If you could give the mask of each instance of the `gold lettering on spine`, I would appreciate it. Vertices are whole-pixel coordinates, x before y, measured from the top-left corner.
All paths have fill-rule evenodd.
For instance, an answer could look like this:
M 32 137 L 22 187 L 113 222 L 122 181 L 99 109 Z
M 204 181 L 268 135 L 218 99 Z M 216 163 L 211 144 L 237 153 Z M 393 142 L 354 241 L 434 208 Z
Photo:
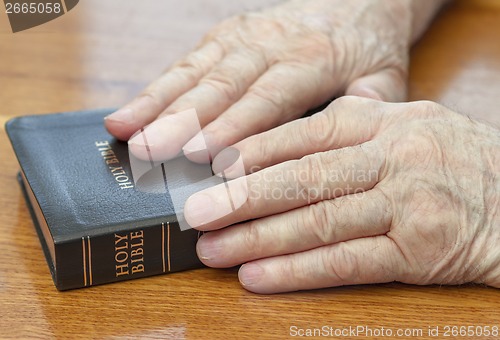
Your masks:
M 96 141 L 95 145 L 100 153 L 101 156 L 107 165 L 110 172 L 113 176 L 120 189 L 131 189 L 135 187 L 133 183 L 124 169 L 120 165 L 120 163 L 114 151 L 108 141 Z
M 144 257 L 144 233 L 143 229 L 138 231 L 133 232 L 123 235 L 115 234 L 115 277 L 126 276 L 145 272 Z
M 144 234 L 143 229 L 139 231 L 130 233 L 131 245 L 131 253 L 130 251 L 131 264 L 135 264 L 131 268 L 132 274 L 144 272 L 144 251 L 143 244 L 144 246 Z

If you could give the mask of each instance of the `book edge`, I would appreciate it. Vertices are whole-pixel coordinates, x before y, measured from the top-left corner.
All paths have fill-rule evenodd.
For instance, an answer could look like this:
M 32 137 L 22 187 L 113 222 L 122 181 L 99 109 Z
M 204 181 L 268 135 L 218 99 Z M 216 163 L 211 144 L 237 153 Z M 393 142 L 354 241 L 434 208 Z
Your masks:
M 18 185 L 19 183 L 27 207 L 31 217 L 32 222 L 34 226 L 44 253 L 45 257 L 47 263 L 54 283 L 57 289 L 60 290 L 60 288 L 57 283 L 56 274 L 56 270 L 55 265 L 52 258 L 48 245 L 42 231 L 33 207 L 29 198 L 28 192 L 23 180 L 21 172 L 18 172 L 17 177 Z

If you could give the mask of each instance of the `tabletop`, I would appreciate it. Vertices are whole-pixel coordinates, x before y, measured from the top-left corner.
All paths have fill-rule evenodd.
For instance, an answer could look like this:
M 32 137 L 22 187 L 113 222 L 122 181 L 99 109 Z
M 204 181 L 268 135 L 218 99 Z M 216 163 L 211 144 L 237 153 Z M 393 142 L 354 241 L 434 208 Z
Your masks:
M 474 285 L 456 286 L 417 286 L 394 283 L 344 287 L 266 296 L 250 293 L 239 286 L 236 269 L 219 270 L 207 268 L 64 292 L 55 290 L 45 259 L 16 178 L 18 166 L 2 125 L 10 118 L 22 115 L 120 106 L 128 101 L 170 64 L 190 50 L 208 28 L 227 16 L 246 10 L 256 9 L 279 0 L 210 1 L 178 1 L 84 0 L 66 14 L 41 26 L 18 33 L 12 33 L 5 12 L 0 13 L 0 216 L 0 338 L 95 338 L 99 339 L 158 338 L 281 338 L 297 336 L 313 329 L 352 338 L 354 333 L 345 333 L 354 329 L 378 336 L 393 334 L 431 338 L 438 329 L 440 337 L 467 326 L 500 327 L 500 295 L 498 289 Z M 497 40 L 500 29 L 500 0 L 466 0 L 455 2 L 440 14 L 423 38 L 411 49 L 410 100 L 431 99 L 474 118 L 500 126 L 500 45 Z

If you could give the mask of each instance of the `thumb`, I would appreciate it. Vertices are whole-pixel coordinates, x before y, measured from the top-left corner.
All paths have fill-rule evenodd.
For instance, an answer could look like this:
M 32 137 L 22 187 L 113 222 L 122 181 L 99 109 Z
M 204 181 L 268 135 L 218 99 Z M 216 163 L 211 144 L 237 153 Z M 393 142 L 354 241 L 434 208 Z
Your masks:
M 387 68 L 375 73 L 360 77 L 352 82 L 348 87 L 345 94 L 348 95 L 370 98 L 383 101 L 392 102 L 398 102 L 405 101 L 407 97 L 407 76 L 406 72 L 400 69 L 392 68 Z

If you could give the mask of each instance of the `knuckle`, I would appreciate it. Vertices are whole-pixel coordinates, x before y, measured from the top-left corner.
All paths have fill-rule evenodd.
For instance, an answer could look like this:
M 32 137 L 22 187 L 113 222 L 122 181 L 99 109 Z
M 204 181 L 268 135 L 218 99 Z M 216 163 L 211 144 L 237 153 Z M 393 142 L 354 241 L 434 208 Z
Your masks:
M 162 109 L 162 96 L 158 94 L 158 91 L 154 88 L 150 87 L 138 95 L 137 99 L 147 101 L 149 105 L 153 106 L 156 110 L 158 110 Z
M 213 72 L 201 80 L 199 84 L 210 86 L 223 97 L 225 101 L 233 102 L 237 100 L 240 95 L 241 91 L 239 84 L 232 78 L 231 78 L 219 73 Z
M 204 130 L 207 134 L 220 135 L 218 136 L 225 136 L 218 138 L 218 147 L 226 147 L 236 141 L 230 140 L 232 136 L 236 136 L 242 132 L 243 125 L 237 117 L 225 115 L 221 115 L 213 122 L 207 126 Z
M 417 101 L 409 104 L 411 109 L 406 111 L 411 117 L 419 117 L 434 118 L 439 117 L 445 115 L 445 111 L 443 106 L 437 103 L 426 100 L 421 101 Z
M 323 186 L 326 181 L 326 177 L 327 175 L 324 169 L 321 157 L 319 155 L 321 154 L 315 154 L 311 155 L 308 155 L 300 159 L 297 163 L 296 175 L 298 187 L 299 192 L 304 192 L 310 197 L 315 194 L 318 198 L 323 190 Z
M 248 91 L 248 95 L 254 97 L 258 100 L 265 102 L 270 108 L 270 110 L 274 112 L 280 117 L 284 114 L 285 110 L 285 97 L 282 91 L 276 87 L 268 86 L 252 86 Z
M 257 151 L 258 158 L 260 164 L 272 164 L 275 156 L 275 150 L 277 149 L 276 141 L 272 139 L 264 138 L 260 135 L 255 135 L 248 138 L 251 142 L 252 148 Z M 247 164 L 252 166 L 255 164 Z
M 185 78 L 192 81 L 197 81 L 202 74 L 206 74 L 209 70 L 208 68 L 211 63 L 206 60 L 210 58 L 209 57 L 200 53 L 193 52 L 184 59 L 180 61 L 174 65 L 170 72 L 177 76 Z
M 342 242 L 337 244 L 326 251 L 322 253 L 321 264 L 324 269 L 325 273 L 328 277 L 332 277 L 339 281 L 342 284 L 349 284 L 357 281 L 360 275 L 357 257 L 346 243 Z
M 334 113 L 337 110 L 342 110 L 351 109 L 366 100 L 367 99 L 355 96 L 343 96 L 334 100 L 330 105 L 331 111 L 332 109 Z
M 262 208 L 262 203 L 264 200 L 266 194 L 265 192 L 267 183 L 263 182 L 261 178 L 260 174 L 255 174 L 247 176 L 248 182 L 248 195 L 246 200 L 243 205 L 245 210 L 249 214 L 255 214 L 256 211 L 260 211 Z
M 204 65 L 207 58 L 207 57 L 199 53 L 195 52 L 189 55 L 183 60 L 180 61 L 177 65 L 177 67 L 182 68 L 191 69 L 202 70 L 204 69 Z
M 277 278 L 276 278 L 278 282 L 285 282 L 289 283 L 290 279 L 294 281 L 298 281 L 302 273 L 301 269 L 297 265 L 294 258 L 290 256 L 283 256 L 280 265 L 277 269 L 276 273 Z
M 310 229 L 315 240 L 319 243 L 323 245 L 330 244 L 336 242 L 335 219 L 333 215 L 329 206 L 325 204 L 325 200 L 317 203 L 310 206 L 308 210 L 309 214 L 306 218 L 309 221 L 305 221 L 305 225 L 311 225 Z
M 324 148 L 329 148 L 332 143 L 332 137 L 335 133 L 334 132 L 335 126 L 333 118 L 323 112 L 319 112 L 305 119 L 305 129 L 300 129 L 300 136 L 304 143 L 311 146 L 315 147 Z
M 171 70 L 170 72 L 173 76 L 177 78 L 184 79 L 188 82 L 194 84 L 198 81 L 201 75 L 205 71 L 203 71 L 196 67 L 191 65 L 184 64 L 180 64 Z
M 251 258 L 258 258 L 260 253 L 262 255 L 263 242 L 265 241 L 262 237 L 260 227 L 255 221 L 251 221 L 244 227 L 243 238 L 242 242 L 243 242 L 244 247 L 248 253 Z

